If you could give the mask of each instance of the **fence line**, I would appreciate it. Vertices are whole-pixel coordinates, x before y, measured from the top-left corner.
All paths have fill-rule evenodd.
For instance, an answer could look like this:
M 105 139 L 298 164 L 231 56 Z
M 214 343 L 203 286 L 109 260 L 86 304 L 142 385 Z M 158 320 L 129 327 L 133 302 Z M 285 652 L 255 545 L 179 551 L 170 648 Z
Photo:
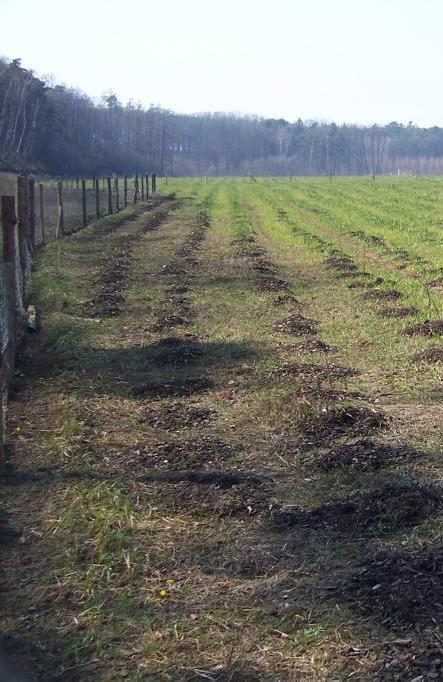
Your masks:
M 128 205 L 128 190 L 132 183 L 134 191 L 133 204 L 148 198 L 149 175 L 142 176 L 142 194 L 140 190 L 139 176 L 135 176 L 132 182 L 126 174 L 123 179 L 123 207 L 120 202 L 118 176 L 102 178 L 102 190 L 100 190 L 100 179 L 96 177 L 90 180 L 76 178 L 75 187 L 73 179 L 67 182 L 39 181 L 36 193 L 36 179 L 21 175 L 16 178 L 16 196 L 0 193 L 1 242 L 2 250 L 0 258 L 0 469 L 4 467 L 5 456 L 6 413 L 8 388 L 14 374 L 16 351 L 27 326 L 31 327 L 35 320 L 35 311 L 31 306 L 27 307 L 27 292 L 31 279 L 32 258 L 36 249 L 48 241 L 57 240 L 80 229 L 97 219 L 115 213 Z M 151 175 L 151 194 L 156 192 L 156 175 Z M 102 211 L 101 195 L 106 193 L 107 211 Z

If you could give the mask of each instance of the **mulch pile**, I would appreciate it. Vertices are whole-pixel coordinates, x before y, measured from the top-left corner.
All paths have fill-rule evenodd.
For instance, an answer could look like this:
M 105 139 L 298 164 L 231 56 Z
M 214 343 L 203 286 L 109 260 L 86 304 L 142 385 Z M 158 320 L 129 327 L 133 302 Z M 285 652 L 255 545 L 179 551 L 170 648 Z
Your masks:
M 302 423 L 301 428 L 304 437 L 313 443 L 317 443 L 337 438 L 343 435 L 348 435 L 362 436 L 370 433 L 376 429 L 380 429 L 387 426 L 389 422 L 384 413 L 367 407 L 350 406 L 336 407 L 332 406 L 331 408 L 326 408 L 319 414 L 309 417 Z
M 402 318 L 410 316 L 416 316 L 420 314 L 420 311 L 416 307 L 412 306 L 401 306 L 397 307 L 382 308 L 379 312 L 380 317 L 396 318 Z
M 415 361 L 420 361 L 433 362 L 437 363 L 439 362 L 443 362 L 443 347 L 430 347 L 414 355 L 412 359 Z
M 429 320 L 409 327 L 403 332 L 407 335 L 410 336 L 420 335 L 430 337 L 443 335 L 443 320 Z
M 279 332 L 295 334 L 296 336 L 313 335 L 317 334 L 318 325 L 318 321 L 313 319 L 307 318 L 298 313 L 293 313 L 291 316 L 279 321 L 274 324 L 274 329 Z
M 410 448 L 391 445 L 374 441 L 369 439 L 359 439 L 356 441 L 337 446 L 317 456 L 314 463 L 316 468 L 326 471 L 338 469 L 344 469 L 358 471 L 372 471 L 390 466 L 406 464 L 412 461 L 416 461 L 421 458 L 423 454 Z
M 387 290 L 379 289 L 375 289 L 364 294 L 365 300 L 372 300 L 376 301 L 383 300 L 397 300 L 401 297 L 401 293 L 395 289 Z
M 443 546 L 439 546 L 411 551 L 381 551 L 369 557 L 363 569 L 349 578 L 340 590 L 341 597 L 354 603 L 358 610 L 374 615 L 384 624 L 394 625 L 398 623 L 406 624 L 443 625 Z M 429 500 L 426 493 L 423 498 L 422 503 L 425 511 L 429 512 L 436 507 L 437 501 L 432 494 Z

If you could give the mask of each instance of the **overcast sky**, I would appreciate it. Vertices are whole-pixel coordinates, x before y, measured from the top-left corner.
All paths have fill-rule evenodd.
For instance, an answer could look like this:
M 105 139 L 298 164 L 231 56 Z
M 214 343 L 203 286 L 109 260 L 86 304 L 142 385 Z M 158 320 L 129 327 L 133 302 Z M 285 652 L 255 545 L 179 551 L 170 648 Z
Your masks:
M 2 0 L 0 16 L 0 54 L 10 58 L 21 57 L 23 66 L 34 69 L 38 74 L 53 74 L 56 80 L 79 88 L 93 97 L 100 97 L 103 92 L 113 90 L 124 103 L 130 99 L 147 105 L 154 103 L 180 112 L 233 111 L 288 119 L 319 119 L 362 123 L 413 122 L 420 125 L 443 125 L 443 0 L 128 0 L 64 0 Z

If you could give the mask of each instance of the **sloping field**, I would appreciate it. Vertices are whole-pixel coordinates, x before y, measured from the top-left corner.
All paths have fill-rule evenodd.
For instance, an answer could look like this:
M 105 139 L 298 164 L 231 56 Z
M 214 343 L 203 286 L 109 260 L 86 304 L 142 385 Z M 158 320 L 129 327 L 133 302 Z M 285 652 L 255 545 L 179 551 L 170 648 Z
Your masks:
M 42 327 L 24 349 L 10 407 L 10 463 L 2 489 L 4 514 L 1 519 L 3 602 L 1 621 L 3 645 L 16 664 L 36 680 L 414 680 L 443 679 L 442 625 L 443 621 L 442 463 L 443 423 L 443 180 L 423 179 L 343 180 L 180 180 L 161 186 L 161 196 L 96 224 L 43 251 L 35 273 L 32 297 L 42 315 Z

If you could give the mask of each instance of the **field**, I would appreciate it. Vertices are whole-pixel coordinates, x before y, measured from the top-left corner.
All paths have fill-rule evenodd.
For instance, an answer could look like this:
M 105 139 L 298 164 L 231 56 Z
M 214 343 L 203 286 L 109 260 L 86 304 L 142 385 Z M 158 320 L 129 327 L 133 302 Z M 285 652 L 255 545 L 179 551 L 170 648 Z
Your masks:
M 316 680 L 426 680 L 443 678 L 443 492 L 441 487 L 443 431 L 443 178 L 322 179 L 194 179 L 160 181 L 156 197 L 98 222 L 39 252 L 31 295 L 41 316 L 41 329 L 24 345 L 9 410 L 9 466 L 2 489 L 4 514 L 0 519 L 3 581 L 2 636 L 6 651 L 31 680 Z

